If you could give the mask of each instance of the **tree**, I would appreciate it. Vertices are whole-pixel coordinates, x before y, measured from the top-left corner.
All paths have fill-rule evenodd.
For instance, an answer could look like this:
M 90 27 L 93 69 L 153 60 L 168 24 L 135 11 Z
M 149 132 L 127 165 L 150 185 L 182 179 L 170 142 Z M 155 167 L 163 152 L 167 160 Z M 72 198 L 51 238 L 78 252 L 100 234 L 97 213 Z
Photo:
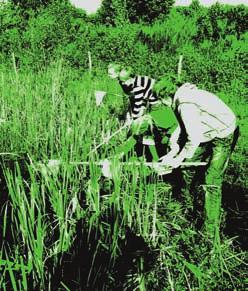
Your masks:
M 128 17 L 129 17 L 131 23 L 138 22 L 144 22 L 151 23 L 158 19 L 166 18 L 164 17 L 169 13 L 170 9 L 174 3 L 174 0 L 136 0 L 138 1 L 127 0 Z
M 104 23 L 117 25 L 121 23 L 129 21 L 132 23 L 142 22 L 151 23 L 158 19 L 164 18 L 169 13 L 170 9 L 174 3 L 174 0 L 135 0 L 137 1 L 129 0 L 103 0 L 100 10 L 99 9 L 98 15 L 102 21 Z
M 122 24 L 126 22 L 128 22 L 127 9 L 126 4 L 126 0 L 103 0 L 100 8 L 97 13 L 96 18 L 97 19 L 101 22 L 108 25 L 115 25 L 117 26 Z
M 20 8 L 20 9 L 25 10 L 30 10 L 36 11 L 40 8 L 45 7 L 48 5 L 56 2 L 61 3 L 70 3 L 70 1 L 68 0 L 11 0 L 9 1 Z
M 190 9 L 196 11 L 200 10 L 201 8 L 201 6 L 199 0 L 192 0 L 191 4 L 189 6 Z

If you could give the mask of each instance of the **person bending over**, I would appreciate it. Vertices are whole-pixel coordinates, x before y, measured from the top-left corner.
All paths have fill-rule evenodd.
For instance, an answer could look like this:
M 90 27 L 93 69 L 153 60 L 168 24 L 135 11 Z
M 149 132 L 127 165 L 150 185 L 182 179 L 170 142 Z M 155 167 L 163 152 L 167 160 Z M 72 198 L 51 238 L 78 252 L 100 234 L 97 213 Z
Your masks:
M 199 88 L 195 84 L 186 83 L 178 88 L 175 84 L 173 79 L 165 76 L 153 87 L 156 94 L 168 99 L 167 103 L 174 111 L 180 125 L 181 130 L 180 137 L 177 142 L 178 146 L 176 151 L 170 151 L 160 159 L 162 164 L 175 169 L 179 167 L 186 159 L 196 159 L 200 157 L 208 162 L 203 174 L 203 182 L 200 183 L 204 193 L 205 199 L 204 207 L 205 211 L 205 217 L 204 226 L 207 233 L 211 238 L 219 238 L 219 232 L 222 186 L 223 178 L 231 154 L 236 144 L 239 134 L 239 128 L 237 125 L 236 117 L 232 110 L 217 96 L 214 94 Z M 196 170 L 196 175 L 193 179 L 198 176 Z

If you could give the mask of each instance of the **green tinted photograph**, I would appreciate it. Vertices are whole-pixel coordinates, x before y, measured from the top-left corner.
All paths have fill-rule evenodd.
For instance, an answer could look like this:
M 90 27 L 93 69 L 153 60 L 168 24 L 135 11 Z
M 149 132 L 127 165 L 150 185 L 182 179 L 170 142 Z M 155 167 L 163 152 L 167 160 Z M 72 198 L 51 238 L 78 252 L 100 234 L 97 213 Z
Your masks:
M 247 290 L 248 280 L 248 69 L 248 0 L 0 0 L 0 290 L 7 291 L 187 291 L 209 291 Z

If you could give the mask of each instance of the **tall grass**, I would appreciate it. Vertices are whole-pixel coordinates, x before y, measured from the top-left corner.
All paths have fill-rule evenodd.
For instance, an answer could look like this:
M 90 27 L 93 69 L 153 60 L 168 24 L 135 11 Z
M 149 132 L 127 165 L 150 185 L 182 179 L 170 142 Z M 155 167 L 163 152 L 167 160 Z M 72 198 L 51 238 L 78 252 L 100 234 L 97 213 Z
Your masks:
M 235 250 L 232 241 L 223 237 L 216 253 L 210 254 L 204 236 L 184 216 L 186 209 L 172 197 L 170 185 L 158 180 L 155 176 L 147 182 L 148 171 L 143 167 L 132 168 L 119 165 L 113 177 L 113 185 L 103 191 L 104 187 L 99 166 L 94 163 L 113 154 L 115 146 L 125 138 L 125 132 L 102 147 L 100 151 L 88 155 L 102 141 L 121 126 L 116 116 L 122 105 L 122 99 L 110 93 L 120 93 L 118 86 L 103 75 L 94 77 L 86 73 L 82 75 L 68 68 L 60 61 L 35 74 L 27 71 L 1 71 L 0 87 L 1 97 L 1 131 L 0 150 L 2 157 L 2 167 L 6 186 L 4 190 L 8 195 L 7 202 L 1 206 L 2 236 L 0 251 L 0 290 L 56 290 L 60 288 L 75 290 L 70 281 L 65 279 L 66 274 L 61 274 L 61 279 L 54 288 L 51 282 L 56 271 L 60 266 L 64 254 L 77 253 L 77 227 L 79 221 L 83 221 L 83 235 L 82 240 L 87 242 L 86 247 L 92 255 L 89 267 L 83 274 L 86 278 L 86 286 L 81 286 L 81 289 L 97 290 L 97 282 L 105 272 L 108 279 L 102 283 L 102 290 L 115 290 L 118 286 L 124 290 L 200 290 L 221 288 L 242 289 L 245 283 L 244 261 L 245 253 Z M 148 250 L 136 250 L 121 283 L 117 278 L 118 263 L 125 251 L 128 243 L 127 230 L 131 230 L 137 241 L 141 239 Z M 102 105 L 97 108 L 93 94 L 95 89 L 106 90 L 108 94 Z M 110 256 L 106 267 L 100 265 L 98 255 L 105 252 Z M 76 162 L 90 160 L 89 167 Z M 12 237 L 13 242 L 8 244 L 8 237 Z M 84 280 L 78 274 L 77 281 Z

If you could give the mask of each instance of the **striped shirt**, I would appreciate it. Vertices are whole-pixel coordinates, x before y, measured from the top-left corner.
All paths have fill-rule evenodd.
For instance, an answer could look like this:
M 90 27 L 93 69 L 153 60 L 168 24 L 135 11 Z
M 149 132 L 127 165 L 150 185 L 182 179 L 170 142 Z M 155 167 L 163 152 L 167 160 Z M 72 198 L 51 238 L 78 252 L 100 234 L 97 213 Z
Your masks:
M 133 119 L 137 119 L 138 117 L 142 116 L 146 108 L 150 105 L 156 104 L 158 102 L 158 98 L 153 94 L 152 89 L 154 85 L 155 81 L 155 80 L 150 78 L 146 76 L 135 76 L 135 77 L 125 82 L 120 81 L 120 84 L 124 92 L 129 95 L 129 97 L 131 108 L 131 116 Z

